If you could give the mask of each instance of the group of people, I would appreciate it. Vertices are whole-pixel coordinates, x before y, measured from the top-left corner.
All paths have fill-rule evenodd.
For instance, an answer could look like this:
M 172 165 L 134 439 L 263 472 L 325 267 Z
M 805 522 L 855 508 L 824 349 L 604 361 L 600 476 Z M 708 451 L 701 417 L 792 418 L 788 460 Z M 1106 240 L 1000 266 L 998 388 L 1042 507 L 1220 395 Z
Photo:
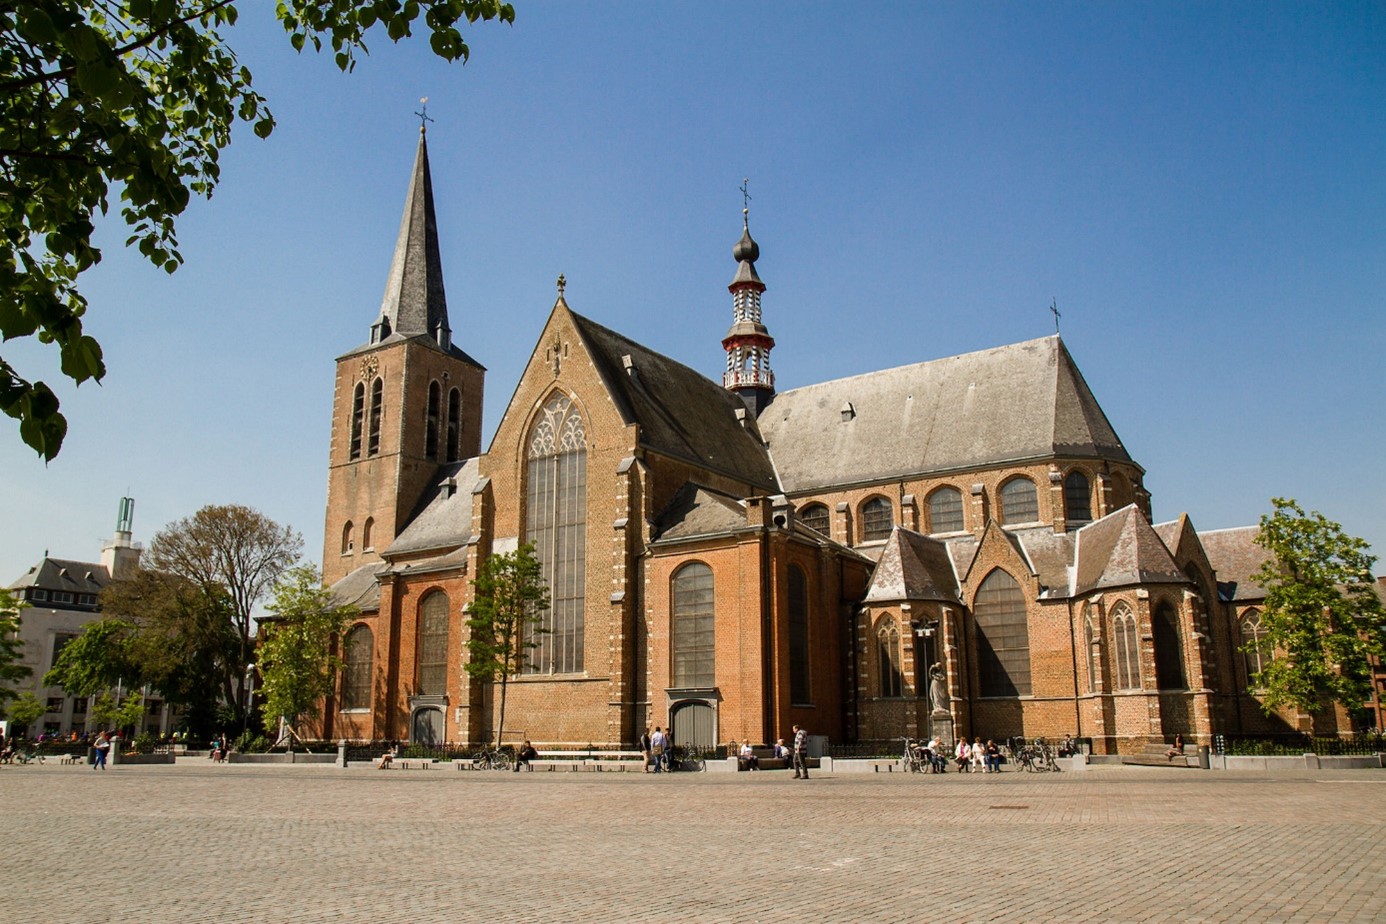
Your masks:
M 639 744 L 644 758 L 644 773 L 659 773 L 671 770 L 672 746 L 672 739 L 663 731 L 662 727 L 656 726 L 653 732 L 647 727 L 641 736 Z
M 925 744 L 918 746 L 918 755 L 934 773 L 944 773 L 951 758 L 959 772 L 1001 772 L 1002 754 L 998 745 L 990 739 L 985 742 L 978 738 L 971 742 L 965 737 L 960 737 L 951 751 L 937 734 Z
M 808 779 L 808 765 L 807 742 L 808 736 L 806 730 L 794 725 L 793 730 L 794 747 L 786 746 L 784 737 L 777 739 L 772 749 L 773 758 L 783 760 L 794 769 L 794 777 L 798 779 Z M 747 742 L 740 745 L 736 755 L 741 766 L 750 771 L 760 770 L 759 756 L 751 744 Z

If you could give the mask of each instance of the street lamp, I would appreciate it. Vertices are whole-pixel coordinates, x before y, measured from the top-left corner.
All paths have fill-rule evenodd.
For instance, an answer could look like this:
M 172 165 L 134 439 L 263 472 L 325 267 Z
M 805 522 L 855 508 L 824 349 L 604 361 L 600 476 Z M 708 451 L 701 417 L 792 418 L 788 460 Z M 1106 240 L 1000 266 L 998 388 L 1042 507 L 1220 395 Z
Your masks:
M 243 680 L 243 687 L 247 691 L 243 715 L 243 725 L 242 738 L 244 738 L 248 730 L 248 719 L 253 707 L 254 683 L 254 671 L 256 666 L 254 661 L 246 664 Z

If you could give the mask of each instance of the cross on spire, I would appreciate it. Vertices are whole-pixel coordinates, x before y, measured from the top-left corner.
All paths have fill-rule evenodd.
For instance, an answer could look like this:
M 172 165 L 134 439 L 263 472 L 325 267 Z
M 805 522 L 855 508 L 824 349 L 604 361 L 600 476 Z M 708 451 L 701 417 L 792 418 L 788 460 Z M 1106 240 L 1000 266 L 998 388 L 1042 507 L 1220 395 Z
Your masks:
M 566 280 L 564 275 L 560 273 L 556 282 L 559 296 L 563 298 L 566 286 Z
M 1059 333 L 1059 321 L 1061 314 L 1057 307 L 1057 303 L 1056 298 L 1053 298 L 1049 309 L 1054 316 L 1054 320 L 1056 333 Z
M 414 114 L 421 118 L 421 133 L 426 133 L 426 123 L 436 121 L 427 115 L 427 107 L 428 97 L 425 96 L 420 99 L 422 109 Z
M 743 178 L 743 182 L 739 188 L 743 195 L 743 225 L 748 227 L 748 204 L 751 198 L 748 192 L 748 178 Z

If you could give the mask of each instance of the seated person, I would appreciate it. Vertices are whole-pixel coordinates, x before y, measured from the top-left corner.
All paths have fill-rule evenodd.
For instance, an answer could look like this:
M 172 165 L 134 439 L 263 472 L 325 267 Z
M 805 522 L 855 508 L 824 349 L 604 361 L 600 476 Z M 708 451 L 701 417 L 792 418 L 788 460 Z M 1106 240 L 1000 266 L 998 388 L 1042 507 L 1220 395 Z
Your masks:
M 532 771 L 532 767 L 531 761 L 538 758 L 538 753 L 529 740 L 525 740 L 517 752 L 516 762 L 514 767 L 515 773 L 519 771 L 522 764 L 526 769 Z
M 386 751 L 380 758 L 379 769 L 386 769 L 391 767 L 396 754 L 394 747 Z
M 758 758 L 754 751 L 749 743 L 743 743 L 740 749 L 739 758 L 742 766 L 752 771 L 759 770 Z
M 943 751 L 942 740 L 937 736 L 933 736 L 926 747 L 931 768 L 934 773 L 942 773 L 946 772 L 947 766 L 947 759 Z
M 789 750 L 786 746 L 783 738 L 778 738 L 774 747 L 774 756 L 778 759 L 789 760 L 791 756 Z
M 1177 756 L 1182 756 L 1184 753 L 1184 740 L 1181 734 L 1176 734 L 1174 743 L 1167 752 L 1167 759 L 1172 760 Z
M 999 748 L 994 741 L 989 739 L 986 743 L 984 753 L 987 772 L 1001 772 L 1001 754 Z

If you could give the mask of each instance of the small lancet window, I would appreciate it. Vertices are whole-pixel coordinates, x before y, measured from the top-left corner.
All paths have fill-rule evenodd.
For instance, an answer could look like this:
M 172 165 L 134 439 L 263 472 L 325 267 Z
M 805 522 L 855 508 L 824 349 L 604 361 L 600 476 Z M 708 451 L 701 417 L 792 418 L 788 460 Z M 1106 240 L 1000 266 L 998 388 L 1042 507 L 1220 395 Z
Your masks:
M 456 387 L 449 391 L 448 399 L 446 441 L 446 461 L 455 462 L 461 457 L 460 440 L 461 427 L 460 404 L 460 391 Z
M 426 458 L 437 459 L 438 455 L 439 412 L 440 406 L 440 388 L 438 382 L 434 381 L 429 384 L 428 392 L 426 425 L 424 454 Z

